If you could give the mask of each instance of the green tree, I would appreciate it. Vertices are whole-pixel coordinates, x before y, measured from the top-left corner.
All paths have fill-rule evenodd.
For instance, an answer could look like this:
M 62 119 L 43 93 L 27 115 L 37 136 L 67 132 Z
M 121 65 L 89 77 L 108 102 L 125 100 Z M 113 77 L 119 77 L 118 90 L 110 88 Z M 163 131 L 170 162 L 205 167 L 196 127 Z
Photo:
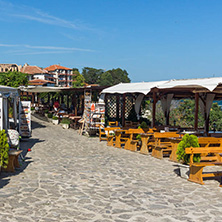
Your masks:
M 82 74 L 85 79 L 86 83 L 91 84 L 98 84 L 99 82 L 100 77 L 102 73 L 103 73 L 105 72 L 101 69 L 97 69 L 88 67 L 84 67 L 82 73 Z
M 210 111 L 210 117 L 209 126 L 210 124 L 209 128 L 210 130 L 214 130 L 214 122 L 215 124 L 215 129 L 218 131 L 222 131 L 222 112 L 221 107 L 217 104 L 219 103 L 213 103 L 213 104 Z
M 113 77 L 112 77 L 111 73 L 107 72 L 101 74 L 99 84 L 102 86 L 110 86 L 114 85 Z
M 110 86 L 115 85 L 122 82 L 123 83 L 129 83 L 130 81 L 128 74 L 126 70 L 123 70 L 119 68 L 115 69 L 109 70 L 104 73 L 101 74 L 99 80 L 99 84 L 105 86 Z
M 73 88 L 77 88 L 81 87 L 85 85 L 85 77 L 84 79 L 83 75 L 81 75 L 79 71 L 77 70 L 79 69 L 75 69 L 75 71 L 73 68 L 73 74 L 75 74 L 73 77 L 74 82 L 71 84 L 73 84 Z
M 26 86 L 28 85 L 28 81 L 27 74 L 19 72 L 14 71 L 12 72 L 4 73 L 0 73 L 0 85 L 4 85 L 12 87 Z

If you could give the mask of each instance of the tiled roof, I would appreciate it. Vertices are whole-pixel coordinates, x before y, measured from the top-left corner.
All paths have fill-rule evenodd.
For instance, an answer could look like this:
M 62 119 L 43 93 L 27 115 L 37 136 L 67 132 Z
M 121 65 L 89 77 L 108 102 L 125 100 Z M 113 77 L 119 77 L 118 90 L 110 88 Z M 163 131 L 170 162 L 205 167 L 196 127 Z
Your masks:
M 54 71 L 59 69 L 62 70 L 72 70 L 72 69 L 58 65 L 54 64 L 56 65 L 52 65 L 46 68 L 44 68 L 48 71 Z
M 48 73 L 48 71 L 37 66 L 32 66 L 26 65 L 28 66 L 23 66 L 21 70 L 22 73 L 25 73 L 33 75 L 34 74 L 44 74 Z
M 43 85 L 48 83 L 53 84 L 55 84 L 55 82 L 47 80 L 38 79 L 34 79 L 29 81 L 29 85 Z

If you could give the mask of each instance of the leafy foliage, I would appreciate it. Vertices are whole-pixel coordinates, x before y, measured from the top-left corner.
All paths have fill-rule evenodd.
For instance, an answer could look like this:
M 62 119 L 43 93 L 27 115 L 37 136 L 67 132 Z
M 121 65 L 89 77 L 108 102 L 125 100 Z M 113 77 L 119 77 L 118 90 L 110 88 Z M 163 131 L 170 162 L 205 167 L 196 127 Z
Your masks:
M 213 124 L 215 123 L 215 130 L 220 131 L 222 131 L 222 112 L 221 107 L 217 104 L 219 103 L 213 103 L 212 108 L 211 106 L 210 117 L 209 128 L 212 130 L 214 130 L 214 128 Z
M 85 79 L 86 83 L 91 84 L 98 84 L 100 76 L 104 71 L 101 69 L 97 69 L 88 67 L 84 67 L 82 73 L 82 74 Z
M 106 86 L 115 85 L 122 82 L 125 83 L 129 83 L 130 81 L 128 74 L 126 70 L 123 70 L 119 68 L 115 69 L 109 70 L 101 74 L 100 77 L 99 84 L 103 86 Z
M 125 83 L 129 83 L 130 81 L 130 79 L 126 70 L 123 70 L 119 68 L 105 71 L 101 69 L 97 69 L 88 67 L 84 67 L 86 68 L 83 68 L 82 74 L 85 79 L 85 82 L 89 84 L 99 84 L 103 86 L 111 86 L 117 84 L 121 82 Z
M 149 128 L 146 122 L 144 121 L 143 121 L 138 128 L 146 129 Z
M 178 161 L 181 161 L 186 164 L 190 162 L 190 155 L 189 155 L 185 153 L 185 148 L 194 147 L 199 147 L 198 138 L 194 135 L 185 134 L 182 139 L 180 143 L 178 144 L 177 153 L 176 152 Z M 200 162 L 200 155 L 195 153 L 193 161 L 196 162 Z
M 70 124 L 70 120 L 67 118 L 63 118 L 60 123 L 63 124 Z
M 79 71 L 77 70 L 79 69 L 73 69 L 73 74 L 74 74 L 73 78 L 74 82 L 72 83 L 74 88 L 78 88 L 84 86 L 85 84 L 85 79 L 83 75 L 81 75 Z
M 0 85 L 3 85 L 12 87 L 27 86 L 28 84 L 27 74 L 19 72 L 14 71 L 12 72 L 4 73 L 0 73 Z
M 57 116 L 53 116 L 52 119 L 54 120 L 58 120 L 58 117 Z
M 48 113 L 47 117 L 50 118 L 54 117 L 53 116 L 53 114 L 52 113 Z
M 9 156 L 8 157 L 9 146 L 7 136 L 5 132 L 5 130 L 0 130 L 0 163 L 1 167 L 6 168 L 8 164 L 8 160 Z

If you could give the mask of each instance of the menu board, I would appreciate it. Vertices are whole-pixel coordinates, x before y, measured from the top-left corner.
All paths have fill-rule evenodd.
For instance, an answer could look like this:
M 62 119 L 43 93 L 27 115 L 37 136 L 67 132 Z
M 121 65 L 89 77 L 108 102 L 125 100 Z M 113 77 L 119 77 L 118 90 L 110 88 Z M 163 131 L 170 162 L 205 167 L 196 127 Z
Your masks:
M 31 102 L 29 101 L 21 101 L 19 107 L 19 132 L 22 137 L 30 137 L 31 135 Z

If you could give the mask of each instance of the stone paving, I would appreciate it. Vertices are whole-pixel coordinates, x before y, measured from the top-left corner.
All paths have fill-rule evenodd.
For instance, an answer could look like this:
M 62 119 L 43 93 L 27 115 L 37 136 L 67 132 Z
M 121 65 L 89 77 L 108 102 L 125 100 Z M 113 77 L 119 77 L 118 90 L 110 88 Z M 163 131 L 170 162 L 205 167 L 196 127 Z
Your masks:
M 77 131 L 72 129 L 66 130 L 52 124 L 33 117 L 33 131 L 32 138 L 21 144 L 26 159 L 21 168 L 14 173 L 1 173 L 0 190 L 0 222 L 55 222 L 79 222 L 83 221 L 104 222 L 120 222 L 133 221 L 137 222 L 156 221 L 164 222 L 177 221 L 222 221 L 222 190 L 219 186 L 219 181 L 207 180 L 205 185 L 198 185 L 181 178 L 177 175 L 176 164 L 171 162 L 166 159 L 160 160 L 145 155 L 111 147 L 107 147 L 105 142 L 99 142 L 99 138 L 89 138 L 85 136 L 79 136 Z M 33 150 L 25 154 L 29 147 Z

